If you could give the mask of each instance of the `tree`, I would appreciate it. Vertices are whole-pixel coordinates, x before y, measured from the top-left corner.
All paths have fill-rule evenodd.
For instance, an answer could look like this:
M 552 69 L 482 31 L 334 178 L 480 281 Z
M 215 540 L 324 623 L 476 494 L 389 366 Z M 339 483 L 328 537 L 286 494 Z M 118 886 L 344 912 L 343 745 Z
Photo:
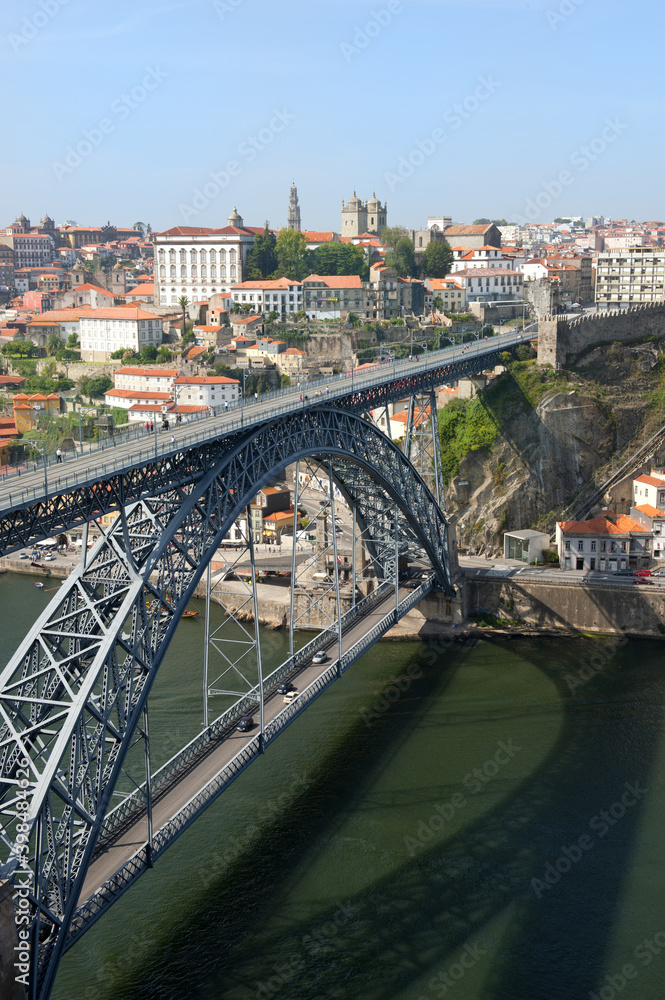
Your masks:
M 164 344 L 157 351 L 156 356 L 156 360 L 161 363 L 168 362 L 172 360 L 172 354 Z
M 275 277 L 285 277 L 295 280 L 299 280 L 311 273 L 309 269 L 309 255 L 305 235 L 300 231 L 283 228 L 278 235 L 276 243 L 276 250 L 278 262 Z
M 61 347 L 61 340 L 59 334 L 54 331 L 49 336 L 47 340 L 46 347 L 47 354 L 51 356 L 55 355 Z
M 415 261 L 413 242 L 404 227 L 398 226 L 394 227 L 384 227 L 381 233 L 381 240 L 389 249 L 385 259 L 386 265 L 395 269 L 400 277 L 415 277 L 418 271 Z
M 363 281 L 368 279 L 369 266 L 363 249 L 358 246 L 330 241 L 326 242 L 310 253 L 310 263 L 311 273 L 323 275 L 359 275 Z
M 85 377 L 78 381 L 79 389 L 82 395 L 86 395 L 90 398 L 103 396 L 105 392 L 113 387 L 113 381 L 105 374 L 100 376 Z
M 509 225 L 505 219 L 496 219 L 480 218 L 473 221 L 472 225 L 488 225 L 493 224 L 497 226 L 502 226 Z
M 142 222 L 135 222 L 132 228 L 135 230 L 140 232 L 142 237 L 144 237 L 146 232 L 146 225 Z
M 148 344 L 143 347 L 140 355 L 140 359 L 143 364 L 147 364 L 155 362 L 157 358 L 157 349 L 153 344 Z
M 444 302 L 443 304 L 443 299 L 438 295 L 434 300 L 433 304 L 436 311 L 441 312 L 443 308 Z
M 21 358 L 25 359 L 39 356 L 39 348 L 30 339 L 17 339 L 2 346 L 2 354 L 8 357 Z
M 81 346 L 80 345 L 78 336 L 76 332 L 71 332 L 67 339 L 66 346 L 71 349 Z
M 413 244 L 409 236 L 398 239 L 394 247 L 387 252 L 385 260 L 386 265 L 393 268 L 400 277 L 415 277 L 418 270 L 415 260 Z
M 453 255 L 452 250 L 448 243 L 444 240 L 436 240 L 430 242 L 425 249 L 422 260 L 422 273 L 423 277 L 434 278 L 442 278 L 450 273 L 453 261 Z
M 278 257 L 276 249 L 277 239 L 274 233 L 269 228 L 267 220 L 263 233 L 256 236 L 254 244 L 247 257 L 244 272 L 245 280 L 258 280 L 270 278 L 278 266 Z
M 186 332 L 186 309 L 189 304 L 188 300 L 186 296 L 181 296 L 178 300 L 178 304 L 182 311 L 182 333 L 183 343 L 185 338 Z

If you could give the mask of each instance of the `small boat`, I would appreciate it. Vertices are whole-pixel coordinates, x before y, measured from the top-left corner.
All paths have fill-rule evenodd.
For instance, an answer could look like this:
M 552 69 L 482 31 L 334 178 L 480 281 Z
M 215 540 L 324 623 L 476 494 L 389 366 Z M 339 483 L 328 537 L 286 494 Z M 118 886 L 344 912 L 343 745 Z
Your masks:
M 42 589 L 44 588 L 44 584 L 42 582 L 38 581 L 35 583 L 35 587 L 38 589 Z
M 196 618 L 200 612 L 190 610 L 186 610 L 182 612 L 181 618 L 186 619 L 184 618 L 191 619 Z

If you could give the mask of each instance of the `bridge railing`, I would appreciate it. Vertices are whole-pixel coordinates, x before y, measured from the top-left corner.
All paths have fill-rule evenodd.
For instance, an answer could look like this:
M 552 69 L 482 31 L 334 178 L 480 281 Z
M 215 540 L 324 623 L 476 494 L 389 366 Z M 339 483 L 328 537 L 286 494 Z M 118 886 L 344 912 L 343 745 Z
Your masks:
M 113 456 L 113 449 L 125 445 L 127 441 L 104 441 L 100 443 L 101 455 L 107 457 L 93 466 L 73 468 L 70 474 L 65 472 L 70 462 L 57 464 L 58 476 L 49 483 L 49 493 L 63 491 L 91 480 L 98 480 L 127 468 L 128 464 L 141 465 L 205 442 L 221 429 L 225 436 L 316 402 L 311 393 L 319 392 L 322 402 L 330 402 L 390 381 L 394 378 L 403 378 L 425 373 L 439 365 L 446 366 L 495 352 L 500 348 L 518 344 L 524 337 L 512 333 L 492 337 L 487 340 L 430 352 L 416 362 L 405 359 L 380 363 L 368 373 L 358 374 L 354 371 L 327 379 L 321 378 L 305 385 L 302 393 L 289 387 L 261 395 L 258 400 L 242 400 L 225 412 L 218 406 L 213 416 L 205 416 L 196 421 L 196 429 L 188 432 L 188 423 L 174 429 L 175 444 L 171 444 L 168 433 L 144 434 L 145 447 L 129 455 Z M 20 489 L 20 472 L 3 478 L 3 482 L 17 486 L 9 494 L 9 507 L 17 503 L 22 505 L 45 495 L 41 484 Z M 40 473 L 42 464 L 36 462 L 33 476 Z M 266 409 L 264 404 L 271 401 L 277 404 Z M 47 468 L 56 469 L 56 463 L 49 462 Z
M 152 776 L 152 796 L 176 775 L 180 775 L 184 767 L 191 761 L 197 758 L 211 742 L 233 728 L 242 717 L 256 712 L 258 693 L 255 688 L 237 701 L 156 771 Z M 146 806 L 146 785 L 144 781 L 111 810 L 107 814 L 102 825 L 98 842 L 100 849 L 130 818 L 134 819 Z M 315 653 L 328 645 L 337 634 L 329 629 L 320 633 L 264 679 L 264 695 L 271 695 L 282 680 L 307 663 Z M 346 630 L 362 618 L 392 590 L 391 584 L 383 583 L 342 616 L 342 630 Z

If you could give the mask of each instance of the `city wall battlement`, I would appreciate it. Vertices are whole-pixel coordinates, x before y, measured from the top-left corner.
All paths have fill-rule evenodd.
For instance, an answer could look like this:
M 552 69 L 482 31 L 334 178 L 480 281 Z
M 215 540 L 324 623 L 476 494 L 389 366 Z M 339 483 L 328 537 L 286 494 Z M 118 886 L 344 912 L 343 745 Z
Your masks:
M 539 320 L 538 335 L 538 363 L 549 364 L 556 368 L 574 362 L 581 352 L 593 345 L 618 341 L 627 342 L 638 340 L 648 336 L 665 337 L 665 303 L 644 303 L 625 310 L 583 316 L 571 320 L 558 316 L 544 316 Z

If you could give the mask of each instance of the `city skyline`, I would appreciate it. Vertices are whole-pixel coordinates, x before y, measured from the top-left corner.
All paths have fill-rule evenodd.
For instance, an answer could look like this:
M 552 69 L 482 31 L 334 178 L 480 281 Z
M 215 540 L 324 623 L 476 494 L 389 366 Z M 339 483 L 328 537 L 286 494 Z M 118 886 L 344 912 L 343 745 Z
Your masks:
M 158 231 L 177 225 L 222 226 L 235 204 L 249 225 L 286 226 L 290 184 L 296 179 L 304 229 L 338 229 L 340 202 L 353 194 L 388 201 L 388 223 L 422 227 L 428 214 L 447 213 L 460 222 L 482 217 L 545 222 L 557 216 L 601 214 L 645 220 L 664 216 L 654 194 L 662 141 L 656 126 L 660 103 L 613 70 L 634 50 L 644 63 L 655 57 L 658 32 L 643 36 L 641 23 L 628 21 L 616 0 L 599 5 L 579 0 L 448 0 L 381 0 L 373 5 L 338 0 L 315 7 L 296 0 L 286 15 L 263 0 L 222 0 L 148 4 L 139 11 L 123 0 L 111 9 L 89 9 L 83 24 L 75 6 L 60 0 L 43 0 L 43 4 L 20 3 L 0 14 L 3 60 L 26 120 L 40 121 L 6 149 L 1 177 L 4 226 L 19 213 L 94 225 L 109 218 L 125 226 L 140 218 Z M 56 63 L 60 98 L 54 103 L 50 81 Z M 645 5 L 657 21 L 660 10 L 651 1 Z M 626 185 L 639 166 L 640 184 Z

